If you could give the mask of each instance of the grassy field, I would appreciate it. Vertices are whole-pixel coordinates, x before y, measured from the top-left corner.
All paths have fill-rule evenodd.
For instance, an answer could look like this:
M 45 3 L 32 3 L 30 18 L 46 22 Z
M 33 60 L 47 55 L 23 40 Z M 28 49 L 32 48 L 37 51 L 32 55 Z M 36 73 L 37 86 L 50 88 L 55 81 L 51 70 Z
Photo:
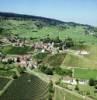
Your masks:
M 61 65 L 63 62 L 65 58 L 66 54 L 64 53 L 62 54 L 57 54 L 49 56 L 46 57 L 43 62 L 43 63 L 47 64 L 46 63 L 51 66 L 57 67 L 58 65 L 58 67 L 61 66 Z
M 38 53 L 33 57 L 38 60 L 42 60 L 46 58 L 48 55 L 48 53 Z
M 9 33 L 16 34 L 18 34 L 20 38 L 21 37 L 31 38 L 30 37 L 41 39 L 39 38 L 43 38 L 46 37 L 49 33 L 50 38 L 56 38 L 56 36 L 57 36 L 61 37 L 59 38 L 63 40 L 67 37 L 70 37 L 74 39 L 72 40 L 80 41 L 78 40 L 84 41 L 88 43 L 97 43 L 97 41 L 96 37 L 89 35 L 85 35 L 86 28 L 85 30 L 84 26 L 77 26 L 75 27 L 71 25 L 72 26 L 68 25 L 65 25 L 65 29 L 64 27 L 61 31 L 60 26 L 59 24 L 59 26 L 57 25 L 58 26 L 52 25 L 46 25 L 47 23 L 36 21 L 27 20 L 25 21 L 21 20 L 15 21 L 17 20 L 13 20 L 9 19 L 11 20 L 5 20 L 1 21 L 1 26 L 0 24 L 1 28 L 3 25 L 7 31 L 8 28 Z M 41 25 L 42 27 L 40 28 L 36 25 L 38 24 L 43 24 Z
M 2 53 L 7 54 L 25 54 L 30 51 L 32 50 L 32 48 L 27 46 L 25 47 L 18 47 L 8 46 L 4 46 L 6 47 L 1 47 L 0 50 Z
M 52 55 L 48 55 L 43 59 L 42 59 L 44 64 L 48 64 L 50 66 L 57 67 L 55 66 L 62 67 L 60 66 L 65 67 L 73 67 L 88 68 L 92 68 L 90 69 L 95 68 L 96 70 L 97 67 L 96 59 L 97 60 L 96 55 L 94 55 L 94 58 L 90 53 L 89 57 L 87 56 L 78 56 L 74 54 L 72 54 L 68 52 L 69 53 L 58 54 Z
M 0 100 L 46 100 L 48 96 L 48 86 L 46 82 L 45 84 L 45 82 L 41 80 L 37 77 L 33 75 L 27 74 L 23 74 L 22 76 L 15 80 L 14 81 L 9 87 L 3 94 L 0 98 Z
M 97 70 L 93 69 L 87 69 L 75 68 L 74 71 L 74 76 L 75 78 L 86 79 L 91 79 L 89 78 L 97 79 Z
M 68 92 L 61 88 L 56 87 L 55 90 L 54 100 L 85 100 L 81 98 L 83 97 L 80 97 L 78 94 L 78 96 L 70 92 Z
M 78 55 L 76 54 L 77 50 L 80 50 L 80 47 L 76 49 L 72 50 L 71 49 L 66 53 L 64 53 L 60 54 L 62 53 L 51 55 L 52 54 L 45 55 L 47 54 L 43 54 L 41 53 L 42 54 L 37 54 L 36 57 L 36 59 L 41 59 L 42 61 L 42 63 L 47 64 L 50 66 L 52 66 L 57 67 L 55 66 L 62 67 L 77 67 L 84 68 L 88 68 L 92 69 L 93 68 L 97 69 L 97 55 L 96 57 L 97 53 L 97 46 L 95 45 L 87 45 L 81 49 L 84 50 L 88 52 L 90 54 L 83 56 L 85 55 Z
M 86 95 L 86 94 L 90 97 L 94 99 L 92 100 L 97 100 L 97 93 L 93 92 L 95 91 L 95 88 L 90 86 L 87 84 L 85 85 L 79 85 L 79 89 L 82 94 Z
M 11 71 L 0 70 L 0 76 L 9 77 L 15 75 L 15 72 Z

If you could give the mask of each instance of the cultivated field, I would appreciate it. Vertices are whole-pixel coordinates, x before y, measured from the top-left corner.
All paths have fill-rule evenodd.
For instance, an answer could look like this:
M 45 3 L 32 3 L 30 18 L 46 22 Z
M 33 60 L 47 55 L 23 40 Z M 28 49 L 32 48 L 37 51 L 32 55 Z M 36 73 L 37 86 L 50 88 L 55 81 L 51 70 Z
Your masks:
M 8 83 L 9 79 L 0 77 L 0 90 L 2 90 L 4 86 Z
M 36 76 L 27 74 L 23 74 L 21 77 L 13 81 L 13 82 L 9 87 L 3 94 L 0 98 L 0 100 L 46 100 L 48 96 L 48 88 L 47 84 L 38 78 Z
M 54 98 L 55 96 L 54 100 L 86 100 L 82 98 L 83 97 L 78 94 L 71 92 L 69 92 L 69 91 L 59 87 L 56 87 L 55 89 L 55 93 Z

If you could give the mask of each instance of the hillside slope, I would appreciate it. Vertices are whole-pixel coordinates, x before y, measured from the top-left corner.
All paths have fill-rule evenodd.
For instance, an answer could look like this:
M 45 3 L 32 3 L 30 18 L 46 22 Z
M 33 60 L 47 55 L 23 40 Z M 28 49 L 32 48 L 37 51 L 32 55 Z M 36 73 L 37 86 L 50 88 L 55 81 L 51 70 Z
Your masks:
M 56 38 L 58 35 L 60 38 L 60 39 L 64 40 L 65 38 L 70 37 L 77 41 L 84 41 L 90 43 L 96 43 L 97 41 L 97 37 L 96 39 L 97 33 L 97 28 L 89 25 L 85 25 L 71 22 L 64 22 L 53 19 L 52 19 L 41 17 L 25 15 L 10 13 L 2 13 L 1 11 L 0 16 L 0 35 L 1 35 L 5 36 L 9 34 L 10 35 L 14 35 L 12 34 L 19 36 L 19 37 L 32 38 L 30 37 L 38 39 L 47 37 L 49 34 L 50 38 Z

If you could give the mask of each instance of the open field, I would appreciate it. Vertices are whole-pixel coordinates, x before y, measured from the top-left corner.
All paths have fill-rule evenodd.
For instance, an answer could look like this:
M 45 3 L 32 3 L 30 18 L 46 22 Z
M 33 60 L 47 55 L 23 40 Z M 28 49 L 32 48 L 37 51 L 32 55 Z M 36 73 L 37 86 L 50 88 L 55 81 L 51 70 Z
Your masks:
M 81 93 L 81 94 L 86 95 L 86 94 L 90 97 L 94 99 L 92 100 L 96 100 L 97 98 L 97 93 L 93 91 L 95 91 L 95 88 L 91 86 L 90 87 L 87 83 L 86 85 L 79 85 L 79 89 Z
M 51 66 L 57 67 L 58 65 L 58 67 L 61 66 L 61 65 L 63 62 L 65 58 L 66 54 L 67 53 L 63 53 L 61 54 L 57 54 L 49 56 L 48 56 L 44 59 L 43 63 L 48 64 Z
M 0 76 L 7 77 L 9 77 L 15 75 L 15 72 L 11 71 L 8 71 L 0 70 Z
M 41 38 L 45 38 L 49 33 L 50 38 L 56 38 L 57 36 L 61 37 L 59 38 L 63 40 L 67 37 L 70 37 L 74 39 L 72 40 L 80 41 L 78 40 L 82 41 L 85 41 L 87 43 L 92 43 L 96 44 L 97 42 L 97 41 L 96 37 L 92 36 L 93 35 L 88 35 L 86 34 L 86 30 L 87 30 L 85 26 L 77 25 L 76 26 L 70 25 L 69 24 L 63 25 L 63 27 L 59 25 L 47 25 L 50 23 L 40 21 L 24 20 L 26 21 L 22 20 L 16 20 L 8 19 L 10 20 L 5 20 L 1 21 L 0 27 L 1 25 L 1 27 L 4 26 L 6 30 L 7 29 L 8 29 L 8 33 L 16 34 L 20 37 L 24 37 L 29 38 L 31 37 L 39 39 Z
M 74 76 L 75 78 L 84 79 L 91 79 L 89 78 L 97 79 L 97 70 L 93 69 L 87 69 L 83 68 L 85 69 L 79 68 L 75 68 L 74 71 Z
M 72 54 L 68 52 L 68 53 L 59 54 L 51 55 L 52 56 L 49 55 L 44 58 L 43 61 L 44 64 L 48 64 L 50 66 L 55 66 L 53 67 L 59 66 L 60 68 L 60 66 L 64 67 L 68 66 L 66 67 L 73 67 L 88 68 L 92 68 L 90 69 L 95 68 L 96 70 L 97 66 L 97 64 L 96 61 L 97 59 L 94 54 L 94 59 L 92 55 L 92 58 L 91 58 L 87 56 L 88 57 L 84 56 L 79 56 L 78 54 L 78 56 L 74 54 Z
M 55 95 L 54 96 L 55 97 L 54 100 L 86 100 L 86 99 L 83 99 L 82 96 L 80 96 L 80 95 L 72 92 L 70 92 L 68 90 L 65 90 L 66 89 L 60 88 L 60 87 L 55 87 Z M 87 100 L 89 100 L 87 99 Z
M 0 47 L 0 51 L 5 54 L 25 54 L 30 51 L 32 51 L 32 48 L 27 46 L 23 47 L 14 47 L 10 45 L 8 46 Z
M 38 54 L 37 53 L 37 58 L 35 59 L 43 58 L 40 60 L 44 61 L 41 63 L 48 64 L 50 66 L 54 66 L 54 67 L 58 66 L 61 67 L 59 66 L 66 67 L 77 67 L 84 68 L 88 68 L 92 69 L 93 68 L 97 69 L 97 55 L 96 57 L 97 53 L 97 46 L 95 45 L 86 45 L 85 47 L 81 48 L 82 50 L 86 50 L 89 54 L 88 55 L 84 55 L 76 54 L 77 50 L 81 50 L 80 49 L 80 47 L 76 49 L 72 50 L 71 49 L 67 51 L 69 52 L 64 53 L 60 54 L 62 53 L 57 54 L 53 54 L 53 55 L 50 54 L 46 55 L 41 53 L 40 55 Z

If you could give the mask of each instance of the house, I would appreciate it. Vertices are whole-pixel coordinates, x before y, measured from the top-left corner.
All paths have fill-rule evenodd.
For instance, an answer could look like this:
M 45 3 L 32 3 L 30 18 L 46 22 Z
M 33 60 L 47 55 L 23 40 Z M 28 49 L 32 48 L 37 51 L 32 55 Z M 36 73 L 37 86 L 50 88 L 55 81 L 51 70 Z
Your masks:
M 78 55 L 88 55 L 90 53 L 85 50 L 79 50 L 75 53 Z
M 88 55 L 89 53 L 87 51 L 83 50 L 81 52 L 80 50 L 80 55 Z
M 77 82 L 81 85 L 84 85 L 88 83 L 88 80 L 80 80 Z
M 62 82 L 65 83 L 73 85 L 78 85 L 76 84 L 84 85 L 88 83 L 88 80 L 81 80 L 83 79 L 78 80 L 78 83 L 76 79 L 68 76 L 67 76 L 63 78 Z
M 63 78 L 62 82 L 65 83 L 73 85 L 77 85 L 77 83 L 76 79 L 72 79 L 74 78 L 67 76 Z

